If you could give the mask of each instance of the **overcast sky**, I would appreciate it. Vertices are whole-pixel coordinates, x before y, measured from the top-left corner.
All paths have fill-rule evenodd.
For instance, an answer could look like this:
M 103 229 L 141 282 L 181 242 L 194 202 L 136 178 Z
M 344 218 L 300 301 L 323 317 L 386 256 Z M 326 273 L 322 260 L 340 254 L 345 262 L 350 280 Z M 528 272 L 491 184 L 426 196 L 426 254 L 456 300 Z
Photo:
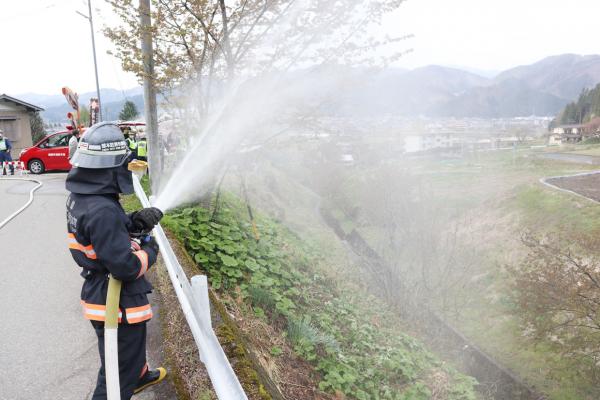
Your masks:
M 566 53 L 587 54 L 600 54 L 600 44 L 597 37 L 598 18 L 600 14 L 600 0 L 407 0 L 397 12 L 385 20 L 386 29 L 399 33 L 405 32 L 414 34 L 415 38 L 405 44 L 415 50 L 398 64 L 408 67 L 413 67 L 431 64 L 463 66 L 484 70 L 501 70 L 524 64 L 529 64 L 548 56 Z
M 414 34 L 415 38 L 402 43 L 401 47 L 414 49 L 412 53 L 405 56 L 398 62 L 398 66 L 410 68 L 432 64 L 469 67 L 476 70 L 497 71 L 518 65 L 532 63 L 547 56 L 565 53 L 600 54 L 596 30 L 600 7 L 600 0 L 407 0 L 398 11 L 386 17 L 382 30 L 393 35 Z M 0 60 L 0 92 L 15 95 L 27 92 L 59 94 L 61 86 L 68 85 L 81 93 L 95 90 L 95 85 L 88 20 L 76 14 L 75 9 L 87 14 L 87 0 L 0 0 L 0 33 L 2 53 Z M 116 22 L 104 0 L 92 0 L 93 7 L 101 9 L 95 15 L 97 49 L 101 87 L 125 89 L 138 85 L 135 77 L 122 71 L 118 60 L 106 54 L 111 45 L 100 32 L 104 24 Z

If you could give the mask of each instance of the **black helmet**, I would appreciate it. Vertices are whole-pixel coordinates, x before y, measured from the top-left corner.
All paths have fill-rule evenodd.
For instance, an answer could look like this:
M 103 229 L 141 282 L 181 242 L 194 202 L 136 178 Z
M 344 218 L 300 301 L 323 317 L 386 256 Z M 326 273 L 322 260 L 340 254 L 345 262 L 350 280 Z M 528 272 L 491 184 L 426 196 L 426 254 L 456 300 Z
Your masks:
M 85 132 L 81 138 L 76 152 L 71 159 L 72 168 L 66 179 L 66 187 L 70 192 L 82 194 L 130 194 L 134 191 L 131 171 L 128 171 L 127 166 L 131 154 L 120 129 L 115 123 L 103 122 L 94 125 Z
M 130 151 L 119 126 L 111 122 L 102 122 L 94 125 L 86 131 L 80 140 L 77 149 L 70 162 L 74 167 L 94 169 L 102 169 L 119 167 L 127 161 L 130 155 Z

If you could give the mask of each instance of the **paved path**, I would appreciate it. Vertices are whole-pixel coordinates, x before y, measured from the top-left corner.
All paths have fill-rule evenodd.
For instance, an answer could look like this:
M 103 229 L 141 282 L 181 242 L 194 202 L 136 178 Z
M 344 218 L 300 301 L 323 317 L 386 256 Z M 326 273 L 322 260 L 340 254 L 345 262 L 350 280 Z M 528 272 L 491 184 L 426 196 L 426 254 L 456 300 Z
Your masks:
M 66 246 L 65 202 L 67 194 L 64 188 L 65 174 L 47 174 L 40 177 L 45 184 L 36 194 L 33 204 L 0 231 L 0 400 L 80 400 L 89 398 L 94 387 L 99 362 L 96 339 L 89 322 L 82 318 L 79 300 L 81 279 Z M 0 222 L 27 201 L 28 192 L 35 184 L 28 182 L 3 181 L 0 177 Z M 133 398 L 150 400 L 159 398 L 154 392 L 149 392 Z M 171 391 L 167 391 L 160 399 L 175 399 Z

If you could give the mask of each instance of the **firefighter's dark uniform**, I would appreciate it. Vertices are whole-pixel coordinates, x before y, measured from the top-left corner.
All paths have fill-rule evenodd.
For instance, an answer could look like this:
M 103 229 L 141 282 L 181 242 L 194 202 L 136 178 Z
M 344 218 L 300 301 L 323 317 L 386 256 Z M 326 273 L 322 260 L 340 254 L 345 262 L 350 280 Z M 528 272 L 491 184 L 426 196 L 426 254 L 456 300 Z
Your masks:
M 140 247 L 130 239 L 132 222 L 121 206 L 118 200 L 119 193 L 128 193 L 132 191 L 131 178 L 125 167 L 102 169 L 73 168 L 69 174 L 66 186 L 71 193 L 67 201 L 67 212 L 68 244 L 72 257 L 82 269 L 81 276 L 85 279 L 81 293 L 81 302 L 85 318 L 91 321 L 97 335 L 101 364 L 93 399 L 106 399 L 106 381 L 104 367 L 104 324 L 109 273 L 123 282 L 119 306 L 118 351 L 121 392 L 121 399 L 130 399 L 140 379 L 147 372 L 146 353 L 146 323 L 152 316 L 152 310 L 147 297 L 153 288 L 144 276 L 150 266 L 155 263 L 157 256 L 155 249 L 147 246 Z M 81 146 L 74 158 L 76 163 L 81 150 Z

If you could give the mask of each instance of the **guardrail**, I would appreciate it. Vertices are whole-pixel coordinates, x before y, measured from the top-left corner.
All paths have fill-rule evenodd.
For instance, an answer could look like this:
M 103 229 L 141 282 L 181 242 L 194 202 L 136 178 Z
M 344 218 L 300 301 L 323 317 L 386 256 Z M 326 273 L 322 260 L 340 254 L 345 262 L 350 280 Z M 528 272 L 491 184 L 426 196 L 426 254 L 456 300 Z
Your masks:
M 160 249 L 161 254 L 180 304 L 199 351 L 200 359 L 205 365 L 215 391 L 219 399 L 224 400 L 248 399 L 235 374 L 213 330 L 211 321 L 207 279 L 205 275 L 197 275 L 192 277 L 190 282 L 177 259 L 161 226 L 157 225 L 153 232 Z M 150 207 L 151 205 L 137 177 L 133 174 L 135 193 L 144 207 Z

